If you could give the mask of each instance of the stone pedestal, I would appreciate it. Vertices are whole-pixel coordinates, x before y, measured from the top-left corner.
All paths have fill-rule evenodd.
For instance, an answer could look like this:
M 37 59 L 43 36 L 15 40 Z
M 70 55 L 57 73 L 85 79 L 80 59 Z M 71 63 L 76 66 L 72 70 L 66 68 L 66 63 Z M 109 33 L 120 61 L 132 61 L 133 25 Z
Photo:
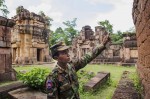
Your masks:
M 0 16 L 0 81 L 10 80 L 14 80 L 16 79 L 15 72 L 12 68 L 12 63 L 11 48 L 11 34 L 10 30 L 11 28 L 14 24 L 14 22 L 13 21 L 6 18 Z

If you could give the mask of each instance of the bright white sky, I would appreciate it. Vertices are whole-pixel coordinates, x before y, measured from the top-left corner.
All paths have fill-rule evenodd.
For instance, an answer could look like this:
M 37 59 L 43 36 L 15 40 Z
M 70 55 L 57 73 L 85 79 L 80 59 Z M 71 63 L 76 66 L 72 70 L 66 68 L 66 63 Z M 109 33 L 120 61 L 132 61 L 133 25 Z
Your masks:
M 94 27 L 98 25 L 98 21 L 100 21 L 109 20 L 112 25 L 113 23 L 113 27 L 114 31 L 121 30 L 122 32 L 128 30 L 135 25 L 133 25 L 132 14 L 132 10 L 133 0 L 5 0 L 5 4 L 6 4 L 10 13 L 8 16 L 10 18 L 16 14 L 16 8 L 21 5 L 25 7 L 24 8 L 29 10 L 31 12 L 38 13 L 42 10 L 45 14 L 53 19 L 52 25 L 51 29 L 54 31 L 57 27 L 63 27 L 65 26 L 61 23 L 67 21 L 71 21 L 74 19 L 72 18 L 77 18 L 77 25 L 76 29 L 81 30 L 83 26 L 88 25 L 90 25 L 94 30 Z

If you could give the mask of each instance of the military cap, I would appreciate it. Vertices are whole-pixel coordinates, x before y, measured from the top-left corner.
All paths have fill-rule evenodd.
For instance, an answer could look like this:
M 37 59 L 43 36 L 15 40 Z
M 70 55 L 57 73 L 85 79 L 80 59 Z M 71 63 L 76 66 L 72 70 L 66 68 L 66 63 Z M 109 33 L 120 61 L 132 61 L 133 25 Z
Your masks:
M 51 47 L 50 48 L 53 59 L 54 57 L 55 56 L 57 52 L 62 51 L 70 48 L 68 47 L 70 46 L 65 46 L 67 45 L 63 42 L 60 42 L 56 44 Z

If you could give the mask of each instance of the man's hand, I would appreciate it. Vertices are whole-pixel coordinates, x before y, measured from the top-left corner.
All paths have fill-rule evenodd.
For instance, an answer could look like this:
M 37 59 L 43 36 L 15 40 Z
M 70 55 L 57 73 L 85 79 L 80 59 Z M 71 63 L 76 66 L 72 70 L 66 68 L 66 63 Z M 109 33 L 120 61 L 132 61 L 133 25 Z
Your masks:
M 102 44 L 105 46 L 110 40 L 109 34 L 105 35 L 104 36 L 102 39 Z

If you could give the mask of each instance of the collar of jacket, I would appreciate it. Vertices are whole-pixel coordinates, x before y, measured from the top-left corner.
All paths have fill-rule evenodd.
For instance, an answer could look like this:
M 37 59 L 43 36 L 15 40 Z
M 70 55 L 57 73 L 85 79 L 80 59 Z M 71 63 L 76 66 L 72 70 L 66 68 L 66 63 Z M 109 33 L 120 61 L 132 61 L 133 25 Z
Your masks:
M 57 64 L 56 67 L 58 69 L 59 73 L 63 73 L 64 72 L 68 73 L 68 63 L 66 69 L 63 69 L 62 67 Z

